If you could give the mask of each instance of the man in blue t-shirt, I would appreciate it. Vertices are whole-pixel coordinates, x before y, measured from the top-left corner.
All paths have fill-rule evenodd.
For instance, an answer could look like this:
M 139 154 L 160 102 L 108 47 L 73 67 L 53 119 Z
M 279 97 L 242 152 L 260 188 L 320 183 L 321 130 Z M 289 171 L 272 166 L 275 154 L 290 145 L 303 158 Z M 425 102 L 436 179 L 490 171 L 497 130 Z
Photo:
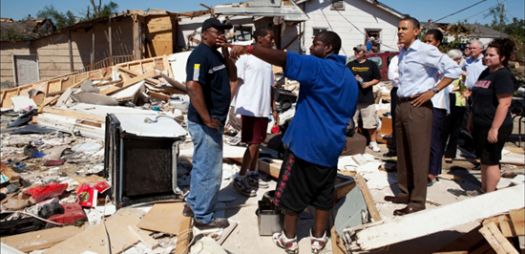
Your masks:
M 280 173 L 279 182 L 277 186 L 274 202 L 277 206 L 285 210 L 284 225 L 284 231 L 273 235 L 273 239 L 276 244 L 288 252 L 294 252 L 298 250 L 296 231 L 298 214 L 310 204 L 316 208 L 314 226 L 310 233 L 312 252 L 317 253 L 323 249 L 327 241 L 326 228 L 330 211 L 334 203 L 334 184 L 337 173 L 337 162 L 346 140 L 345 131 L 348 121 L 355 111 L 358 91 L 356 81 L 351 71 L 345 66 L 346 58 L 337 54 L 341 47 L 341 38 L 334 32 L 327 31 L 317 34 L 310 49 L 311 56 L 271 49 L 252 45 L 248 46 L 234 46 L 231 53 L 232 57 L 247 53 L 252 54 L 272 64 L 284 67 L 286 77 L 300 82 L 300 91 L 295 115 L 283 138 L 283 142 L 287 150 Z
M 230 60 L 224 35 L 225 29 L 231 29 L 231 25 L 224 24 L 215 18 L 205 20 L 202 26 L 202 43 L 192 51 L 187 61 L 186 70 L 187 75 L 186 84 L 190 100 L 188 112 L 188 127 L 194 147 L 192 162 L 190 189 L 183 212 L 184 216 L 192 216 L 196 227 L 201 229 L 223 227 L 229 226 L 228 220 L 221 218 L 215 218 L 214 213 L 215 203 L 222 179 L 222 153 L 223 143 L 222 139 L 223 129 L 231 99 L 231 90 L 230 81 L 237 80 L 235 64 Z M 216 49 L 222 45 L 222 55 Z

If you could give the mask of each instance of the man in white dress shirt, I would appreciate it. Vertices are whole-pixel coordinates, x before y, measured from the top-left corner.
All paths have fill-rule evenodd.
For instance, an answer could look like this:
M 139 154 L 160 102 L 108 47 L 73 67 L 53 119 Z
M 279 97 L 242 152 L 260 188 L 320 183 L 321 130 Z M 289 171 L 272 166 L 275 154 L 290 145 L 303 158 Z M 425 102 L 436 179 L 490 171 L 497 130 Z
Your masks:
M 396 133 L 398 182 L 400 193 L 395 196 L 386 196 L 385 200 L 397 203 L 407 203 L 406 207 L 394 211 L 394 215 L 404 215 L 425 209 L 427 185 L 427 177 L 429 168 L 430 150 L 432 130 L 432 103 L 430 99 L 461 75 L 461 70 L 459 66 L 435 47 L 424 43 L 417 39 L 420 32 L 420 25 L 417 19 L 410 17 L 405 17 L 399 22 L 398 31 L 399 43 L 404 44 L 399 56 L 399 78 L 400 82 L 398 90 L 399 101 L 396 110 Z M 438 73 L 442 73 L 445 77 L 438 83 Z
M 482 53 L 483 47 L 482 43 L 478 40 L 471 40 L 468 45 L 470 56 L 466 59 L 465 64 L 463 67 L 466 73 L 465 83 L 467 88 L 470 90 L 473 87 L 482 71 L 487 67 L 482 63 L 483 55 Z

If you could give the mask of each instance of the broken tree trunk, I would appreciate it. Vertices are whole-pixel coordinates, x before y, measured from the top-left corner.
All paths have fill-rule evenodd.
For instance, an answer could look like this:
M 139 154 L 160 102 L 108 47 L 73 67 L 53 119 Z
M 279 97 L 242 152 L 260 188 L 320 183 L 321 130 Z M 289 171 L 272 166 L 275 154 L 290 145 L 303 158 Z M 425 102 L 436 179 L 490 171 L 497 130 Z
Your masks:
M 349 228 L 345 229 L 345 240 L 352 251 L 365 251 L 372 250 L 387 246 L 404 241 L 413 239 L 459 226 L 464 224 L 486 218 L 506 212 L 510 210 L 525 207 L 525 200 L 522 198 L 525 191 L 524 185 L 519 185 L 478 196 L 473 198 L 443 206 L 399 217 L 390 222 L 382 224 L 370 226 L 361 230 Z

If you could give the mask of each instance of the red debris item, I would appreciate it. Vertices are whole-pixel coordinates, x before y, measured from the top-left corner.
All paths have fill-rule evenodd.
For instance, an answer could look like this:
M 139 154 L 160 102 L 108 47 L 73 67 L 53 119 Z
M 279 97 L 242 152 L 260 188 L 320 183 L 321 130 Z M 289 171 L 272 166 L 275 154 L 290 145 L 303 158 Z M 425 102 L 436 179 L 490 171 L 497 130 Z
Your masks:
M 65 204 L 61 204 L 64 209 L 64 213 L 62 214 L 56 214 L 49 217 L 48 220 L 55 221 L 53 222 L 62 223 L 68 225 L 80 225 L 85 221 L 87 220 L 87 217 L 84 212 L 82 208 L 79 204 L 75 203 L 69 203 Z
M 280 129 L 279 125 L 276 124 L 272 126 L 271 131 L 272 134 L 276 134 L 280 133 Z
M 67 189 L 68 185 L 67 183 L 58 183 L 54 182 L 44 185 L 39 185 L 31 187 L 23 192 L 30 195 L 32 200 L 36 203 L 40 202 L 46 199 L 59 196 Z
M 44 166 L 58 166 L 63 165 L 65 161 L 61 159 L 57 159 L 59 160 L 47 160 L 44 162 Z
M 109 183 L 107 181 L 103 180 L 104 181 L 100 181 L 93 185 L 95 186 L 93 186 L 98 192 L 99 193 L 103 193 L 111 187 Z
M 96 206 L 97 202 L 98 194 L 98 190 L 94 187 L 88 184 L 83 184 L 78 187 L 76 191 L 78 200 L 79 200 L 79 204 L 83 207 L 90 208 Z

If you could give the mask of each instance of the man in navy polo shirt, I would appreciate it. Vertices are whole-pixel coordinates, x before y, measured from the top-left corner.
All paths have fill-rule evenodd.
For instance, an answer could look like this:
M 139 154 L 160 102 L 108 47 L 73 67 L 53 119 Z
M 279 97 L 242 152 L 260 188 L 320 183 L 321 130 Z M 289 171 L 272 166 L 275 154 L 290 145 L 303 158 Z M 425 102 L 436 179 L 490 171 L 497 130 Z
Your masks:
M 193 166 L 191 172 L 190 191 L 186 199 L 187 203 L 183 211 L 184 216 L 194 216 L 194 225 L 201 229 L 223 227 L 229 226 L 228 220 L 221 218 L 215 218 L 214 213 L 215 204 L 222 178 L 222 167 L 223 129 L 231 99 L 231 90 L 230 81 L 237 80 L 235 64 L 229 58 L 227 47 L 222 47 L 222 55 L 217 51 L 218 47 L 225 45 L 226 41 L 224 35 L 225 29 L 229 29 L 233 26 L 224 24 L 215 18 L 205 20 L 202 26 L 202 43 L 192 51 L 188 59 L 186 67 L 187 79 L 186 85 L 190 99 L 190 103 L 188 111 L 188 127 L 194 146 L 194 151 L 192 161 Z
M 316 208 L 314 227 L 310 232 L 312 253 L 318 253 L 323 249 L 327 241 L 326 230 L 329 214 L 334 202 L 334 184 L 337 173 L 337 162 L 346 140 L 345 131 L 348 121 L 355 111 L 358 91 L 356 81 L 351 71 L 345 66 L 346 58 L 337 54 L 341 47 L 341 39 L 336 33 L 328 31 L 317 34 L 310 49 L 311 56 L 271 49 L 252 45 L 248 46 L 234 46 L 231 52 L 232 58 L 245 53 L 252 54 L 269 63 L 284 67 L 286 77 L 300 82 L 300 90 L 297 104 L 296 113 L 283 138 L 283 142 L 287 150 L 281 170 L 274 203 L 285 211 L 283 232 L 274 234 L 273 239 L 276 244 L 288 252 L 298 252 L 296 232 L 298 215 L 310 204 Z

